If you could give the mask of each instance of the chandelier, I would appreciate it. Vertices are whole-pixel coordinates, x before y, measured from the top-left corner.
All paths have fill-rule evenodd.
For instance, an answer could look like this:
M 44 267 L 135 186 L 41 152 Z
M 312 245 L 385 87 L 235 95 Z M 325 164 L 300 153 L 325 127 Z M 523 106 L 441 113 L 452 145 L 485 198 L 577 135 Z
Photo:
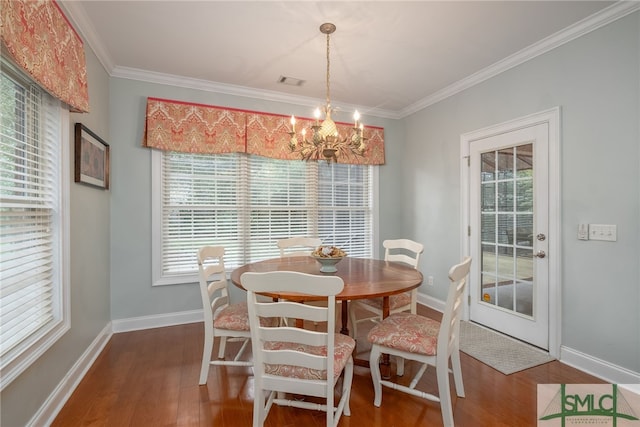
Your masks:
M 326 103 L 322 108 L 324 119 L 320 123 L 321 108 L 316 108 L 314 115 L 315 119 L 313 125 L 309 126 L 310 132 L 307 136 L 307 128 L 302 128 L 300 138 L 296 132 L 296 120 L 293 115 L 290 120 L 291 126 L 289 146 L 291 152 L 299 153 L 303 160 L 324 159 L 329 162 L 336 161 L 338 156 L 362 157 L 366 148 L 363 125 L 360 121 L 360 115 L 356 109 L 354 113 L 354 124 L 348 135 L 340 135 L 337 126 L 330 116 L 334 110 L 330 102 L 330 35 L 337 29 L 333 23 L 325 23 L 320 26 L 321 33 L 326 34 L 326 54 L 327 58 L 326 81 Z

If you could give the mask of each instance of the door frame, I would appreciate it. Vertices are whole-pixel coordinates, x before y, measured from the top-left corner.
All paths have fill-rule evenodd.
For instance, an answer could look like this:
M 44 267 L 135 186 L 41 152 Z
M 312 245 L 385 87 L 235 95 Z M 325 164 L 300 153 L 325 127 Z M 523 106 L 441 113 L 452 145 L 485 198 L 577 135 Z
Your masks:
M 547 123 L 549 135 L 548 143 L 549 155 L 548 163 L 549 185 L 548 198 L 549 220 L 548 236 L 549 254 L 548 260 L 549 264 L 549 354 L 553 357 L 558 358 L 560 354 L 561 332 L 561 246 L 560 223 L 561 216 L 560 155 L 560 140 L 561 136 L 560 121 L 560 107 L 555 107 L 550 109 L 466 133 L 460 135 L 461 207 L 461 240 L 462 256 L 470 255 L 470 233 L 474 232 L 470 227 L 470 144 L 478 140 L 535 125 Z M 469 304 L 465 304 L 463 318 L 469 321 Z M 469 286 L 465 290 L 467 301 L 470 299 Z

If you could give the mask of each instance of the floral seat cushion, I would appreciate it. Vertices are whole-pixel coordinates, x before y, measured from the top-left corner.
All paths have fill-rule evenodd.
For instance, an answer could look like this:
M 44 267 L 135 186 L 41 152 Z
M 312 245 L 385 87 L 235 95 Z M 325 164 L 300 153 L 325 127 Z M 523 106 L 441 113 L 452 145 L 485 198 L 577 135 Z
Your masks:
M 389 299 L 390 311 L 407 305 L 411 303 L 411 292 L 406 292 L 404 293 L 390 296 Z M 363 303 L 376 308 L 382 310 L 383 306 L 383 298 L 374 298 L 370 299 L 366 299 L 362 300 Z
M 240 331 L 250 331 L 249 324 L 247 302 L 241 302 L 243 303 L 232 304 L 225 307 L 219 311 L 214 321 L 214 327 L 218 329 L 222 329 Z M 279 318 L 260 318 L 260 322 L 262 326 L 278 326 Z
M 326 380 L 326 370 L 319 370 L 289 365 L 281 365 L 265 364 L 265 373 L 273 375 L 310 380 Z M 338 377 L 355 349 L 355 340 L 349 336 L 341 334 L 335 334 L 334 349 L 334 377 Z M 269 350 L 294 350 L 312 354 L 326 356 L 327 352 L 326 346 L 311 346 L 288 342 L 274 341 L 265 343 L 265 348 Z
M 436 354 L 437 350 L 437 342 L 440 326 L 440 322 L 434 320 L 423 316 L 407 313 L 397 313 L 389 316 L 372 328 L 367 337 L 368 341 L 381 346 L 419 354 L 431 356 Z

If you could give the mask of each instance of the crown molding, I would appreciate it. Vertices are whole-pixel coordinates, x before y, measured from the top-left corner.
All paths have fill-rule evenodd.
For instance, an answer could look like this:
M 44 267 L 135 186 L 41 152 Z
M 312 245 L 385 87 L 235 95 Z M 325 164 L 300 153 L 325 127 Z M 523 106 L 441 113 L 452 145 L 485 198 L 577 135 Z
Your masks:
M 403 118 L 491 78 L 575 39 L 632 13 L 640 9 L 640 2 L 636 1 L 620 1 L 590 16 L 507 57 L 451 85 L 446 87 L 400 111 L 399 116 Z
M 617 2 L 606 8 L 485 68 L 442 89 L 399 111 L 336 103 L 336 107 L 347 110 L 357 109 L 366 115 L 392 119 L 401 119 L 491 78 L 588 33 L 639 10 L 640 4 L 637 0 L 626 0 Z M 131 68 L 115 66 L 106 48 L 92 29 L 93 27 L 84 10 L 81 2 L 62 0 L 60 4 L 75 27 L 92 49 L 107 72 L 110 76 L 226 94 L 313 107 L 323 102 L 315 98 L 296 96 L 283 93 L 178 76 Z
M 128 67 L 115 67 L 110 75 L 114 77 L 172 86 L 231 95 L 299 105 L 314 108 L 325 101 L 315 98 L 292 95 L 276 91 L 272 91 L 221 83 L 200 79 L 190 78 Z M 336 102 L 331 102 L 337 110 L 348 111 L 359 110 L 361 114 L 384 118 L 399 119 L 398 113 L 394 111 L 372 108 L 365 106 Z
M 57 1 L 76 30 L 89 45 L 108 74 L 110 75 L 115 66 L 113 61 L 103 43 L 93 30 L 93 25 L 87 15 L 81 2 L 77 1 Z

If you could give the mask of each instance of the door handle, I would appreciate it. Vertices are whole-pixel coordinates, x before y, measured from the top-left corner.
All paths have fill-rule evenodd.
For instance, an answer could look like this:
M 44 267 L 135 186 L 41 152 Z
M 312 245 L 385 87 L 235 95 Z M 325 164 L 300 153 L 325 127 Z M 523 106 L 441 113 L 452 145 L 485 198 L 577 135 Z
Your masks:
M 533 254 L 535 255 L 533 256 L 539 258 L 544 258 L 546 257 L 546 253 L 544 251 L 540 250 L 536 252 L 538 253 Z

